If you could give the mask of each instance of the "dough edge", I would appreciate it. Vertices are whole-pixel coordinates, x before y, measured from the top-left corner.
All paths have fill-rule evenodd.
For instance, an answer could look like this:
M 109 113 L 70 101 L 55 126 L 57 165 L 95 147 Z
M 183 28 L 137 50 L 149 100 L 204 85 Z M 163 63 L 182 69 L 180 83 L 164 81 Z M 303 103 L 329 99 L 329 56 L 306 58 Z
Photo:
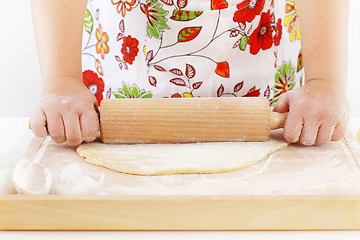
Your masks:
M 121 173 L 133 175 L 148 176 L 170 175 L 179 174 L 205 174 L 222 173 L 234 171 L 238 170 L 264 160 L 268 158 L 273 154 L 280 150 L 285 148 L 290 144 L 285 142 L 277 147 L 257 157 L 255 157 L 251 160 L 236 167 L 228 168 L 214 168 L 202 170 L 191 168 L 182 169 L 178 170 L 174 169 L 161 170 L 150 172 L 145 173 L 142 171 L 138 171 L 135 169 L 124 167 L 112 168 L 108 162 L 97 158 L 93 156 L 90 152 L 96 152 L 96 150 L 91 149 L 91 144 L 80 145 L 76 150 L 80 157 L 81 157 L 88 163 L 97 166 L 102 167 Z M 90 151 L 87 150 L 90 149 Z

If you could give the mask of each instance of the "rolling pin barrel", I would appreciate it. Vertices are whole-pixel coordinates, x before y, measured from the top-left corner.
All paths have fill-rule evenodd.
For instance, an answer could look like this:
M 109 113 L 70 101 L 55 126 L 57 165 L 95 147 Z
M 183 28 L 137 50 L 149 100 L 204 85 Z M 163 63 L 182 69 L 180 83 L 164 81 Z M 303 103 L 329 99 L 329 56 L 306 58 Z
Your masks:
M 278 128 L 283 126 L 284 118 L 277 116 L 275 120 L 279 122 L 275 124 L 271 124 L 270 117 L 270 108 L 268 102 L 265 98 L 202 98 L 180 99 L 155 98 L 153 99 L 127 99 L 105 100 L 102 102 L 100 112 L 100 122 L 101 140 L 105 143 L 124 143 L 128 144 L 143 143 L 178 143 L 201 142 L 236 141 L 267 141 L 270 136 L 270 126 Z

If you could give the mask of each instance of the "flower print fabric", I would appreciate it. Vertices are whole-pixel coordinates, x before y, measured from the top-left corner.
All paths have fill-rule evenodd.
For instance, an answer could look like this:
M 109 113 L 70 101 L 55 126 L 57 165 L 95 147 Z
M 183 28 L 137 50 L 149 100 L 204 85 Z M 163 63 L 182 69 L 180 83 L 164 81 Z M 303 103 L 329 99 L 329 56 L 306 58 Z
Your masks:
M 104 59 L 105 53 L 106 55 L 109 51 L 109 48 L 107 44 L 107 43 L 109 39 L 107 33 L 103 33 L 102 30 L 101 24 L 99 24 L 99 28 L 96 31 L 96 38 L 98 41 L 96 45 L 96 53 L 101 54 L 101 58 Z
M 266 0 L 251 1 L 253 0 L 245 0 L 236 5 L 238 10 L 234 13 L 233 21 L 238 22 L 252 22 L 257 15 L 260 15 L 264 7 L 265 1 Z
M 266 13 L 261 13 L 261 17 L 258 26 L 249 37 L 248 43 L 250 46 L 250 53 L 254 55 L 256 55 L 259 51 L 261 47 L 262 50 L 266 50 L 272 47 L 274 41 L 273 34 L 272 35 L 273 30 L 271 24 L 271 19 L 270 10 Z
M 90 92 L 94 94 L 97 100 L 99 106 L 103 98 L 104 84 L 103 80 L 98 75 L 98 74 L 90 70 L 87 70 L 83 72 L 83 82 L 87 88 L 91 91 Z
M 130 36 L 126 36 L 128 37 L 123 38 L 123 42 L 121 52 L 123 55 L 123 60 L 128 63 L 131 64 L 132 64 L 139 50 L 138 49 L 138 43 L 139 43 L 137 39 Z
M 132 7 L 136 2 L 135 0 L 122 0 L 114 1 L 116 0 L 111 0 L 112 4 L 117 5 L 117 9 L 116 7 L 118 13 L 122 13 L 121 14 L 124 18 L 126 14 L 126 11 L 131 11 Z
M 301 49 L 299 23 L 295 0 L 120 0 L 89 0 L 85 17 L 82 51 L 84 82 L 94 94 L 100 103 L 103 98 L 138 98 L 161 97 L 177 98 L 200 97 L 266 97 L 273 106 L 281 95 L 302 85 L 304 72 Z M 92 82 L 88 79 L 98 79 Z

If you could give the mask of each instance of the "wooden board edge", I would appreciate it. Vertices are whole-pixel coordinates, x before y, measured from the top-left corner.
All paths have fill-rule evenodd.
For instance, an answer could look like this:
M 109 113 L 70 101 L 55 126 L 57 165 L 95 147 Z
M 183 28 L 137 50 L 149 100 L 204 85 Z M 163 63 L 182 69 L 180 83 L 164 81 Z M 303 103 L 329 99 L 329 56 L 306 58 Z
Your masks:
M 110 196 L 61 196 L 55 195 L 35 196 L 13 195 L 0 195 L 0 230 L 360 230 L 360 196 L 355 195 L 341 196 L 273 196 L 260 197 L 226 196 L 129 196 L 124 197 Z M 24 157 L 31 157 L 41 145 L 43 138 L 34 137 Z
M 118 198 L 76 198 L 36 198 L 32 197 L 24 199 L 11 197 L 1 197 L 0 202 L 0 230 L 351 230 L 360 229 L 360 197 L 345 199 L 330 198 L 326 199 L 315 198 L 311 199 L 267 199 L 193 198 L 174 198 L 150 199 L 138 198 L 134 199 Z

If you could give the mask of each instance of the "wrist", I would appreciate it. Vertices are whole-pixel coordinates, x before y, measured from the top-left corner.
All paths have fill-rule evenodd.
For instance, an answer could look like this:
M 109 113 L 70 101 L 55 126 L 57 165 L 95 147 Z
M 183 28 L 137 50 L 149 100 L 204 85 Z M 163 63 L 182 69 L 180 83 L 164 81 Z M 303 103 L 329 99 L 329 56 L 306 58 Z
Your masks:
M 306 82 L 304 86 L 306 88 L 310 88 L 320 92 L 327 92 L 327 93 L 342 97 L 346 97 L 346 81 L 342 82 L 325 78 L 308 78 L 310 79 L 306 79 Z
M 82 81 L 82 77 L 72 76 L 59 76 L 57 77 L 51 77 L 53 78 L 48 77 L 42 78 L 41 94 L 42 96 L 46 95 L 55 94 L 60 95 L 64 95 L 81 94 L 84 90 L 84 92 L 88 93 L 88 90 Z

